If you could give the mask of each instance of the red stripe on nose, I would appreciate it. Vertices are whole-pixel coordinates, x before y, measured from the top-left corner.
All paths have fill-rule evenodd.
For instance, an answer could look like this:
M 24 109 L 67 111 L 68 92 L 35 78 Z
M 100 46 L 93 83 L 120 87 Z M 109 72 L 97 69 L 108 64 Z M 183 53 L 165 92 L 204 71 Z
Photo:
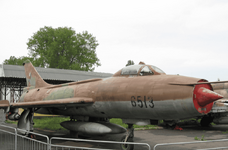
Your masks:
M 217 93 L 203 87 L 201 87 L 197 90 L 196 94 L 197 100 L 199 105 L 202 107 L 206 106 L 206 105 L 211 103 L 219 99 L 223 98 L 223 96 Z

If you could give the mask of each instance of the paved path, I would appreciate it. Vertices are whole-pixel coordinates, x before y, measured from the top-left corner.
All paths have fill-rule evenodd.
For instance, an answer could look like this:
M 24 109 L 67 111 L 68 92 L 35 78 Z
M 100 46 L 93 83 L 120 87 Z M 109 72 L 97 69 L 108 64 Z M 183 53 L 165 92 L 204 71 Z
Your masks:
M 5 114 L 3 109 L 0 109 L 0 124 L 4 122 L 5 120 Z
M 134 132 L 134 142 L 141 143 L 148 143 L 151 147 L 152 150 L 154 146 L 155 145 L 161 143 L 170 143 L 181 142 L 198 141 L 194 138 L 202 139 L 207 141 L 211 140 L 224 139 L 228 139 L 228 125 L 217 125 L 210 127 L 201 127 L 194 125 L 196 126 L 183 126 L 183 131 L 174 130 L 166 128 L 162 128 L 155 130 L 139 130 Z M 200 149 L 206 148 L 223 147 L 228 147 L 228 141 L 226 142 L 203 143 L 201 144 L 192 144 L 165 146 L 161 146 L 156 148 L 156 149 L 161 150 L 180 150 L 187 149 L 185 150 Z M 78 143 L 62 141 L 55 141 L 59 144 L 64 144 L 62 145 L 68 144 L 80 146 L 84 146 L 100 148 L 114 148 L 118 149 L 119 145 L 95 143 Z M 36 130 L 36 132 L 37 132 L 48 135 L 50 137 L 70 137 L 69 133 L 67 132 L 57 132 L 41 130 Z M 110 135 L 97 137 L 87 138 L 88 139 L 105 140 L 114 141 L 118 141 L 122 138 L 123 134 L 119 134 L 115 135 Z M 143 150 L 147 148 L 145 147 L 139 146 L 135 146 L 135 150 Z

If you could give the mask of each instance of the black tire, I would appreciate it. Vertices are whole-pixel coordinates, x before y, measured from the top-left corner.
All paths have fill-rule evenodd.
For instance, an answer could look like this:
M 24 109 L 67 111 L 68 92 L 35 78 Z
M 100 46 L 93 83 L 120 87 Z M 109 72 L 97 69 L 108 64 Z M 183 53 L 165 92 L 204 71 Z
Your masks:
M 123 150 L 133 150 L 134 149 L 134 145 L 132 144 L 120 144 L 120 149 Z M 128 138 L 127 142 L 133 142 L 133 138 Z M 121 139 L 121 142 L 124 142 L 125 138 L 125 137 L 124 135 Z
M 203 117 L 200 122 L 200 125 L 203 127 L 208 127 L 211 125 L 209 124 L 213 122 L 213 118 L 208 116 L 204 117 Z

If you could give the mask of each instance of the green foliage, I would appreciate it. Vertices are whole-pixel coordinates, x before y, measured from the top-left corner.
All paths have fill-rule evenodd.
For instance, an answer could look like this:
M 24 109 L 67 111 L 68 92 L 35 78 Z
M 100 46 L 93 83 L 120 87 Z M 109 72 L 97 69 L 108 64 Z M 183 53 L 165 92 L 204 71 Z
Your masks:
M 33 58 L 28 57 L 24 56 L 16 58 L 15 56 L 11 56 L 9 59 L 5 59 L 3 63 L 3 64 L 14 65 L 21 65 L 27 60 L 31 60 L 29 61 L 33 62 Z
M 70 119 L 70 117 L 65 117 L 57 116 L 55 117 L 41 117 L 40 119 L 36 118 L 33 119 L 34 124 L 34 128 L 46 129 L 51 130 L 67 130 L 61 126 L 60 123 L 65 121 L 69 121 Z M 110 122 L 116 124 L 117 124 L 125 128 L 129 127 L 128 126 L 127 124 L 122 123 L 122 119 L 117 118 L 114 118 L 110 119 Z M 156 125 L 150 125 L 142 126 L 134 125 L 134 129 L 135 128 L 151 129 L 156 128 Z M 12 123 L 17 124 L 17 121 L 6 121 L 6 123 Z
M 5 120 L 5 123 L 16 124 L 17 124 L 17 121 Z
M 213 121 L 211 124 L 212 126 L 215 125 L 216 125 Z
M 199 138 L 197 136 L 193 139 L 195 140 L 199 140 Z
M 226 134 L 228 133 L 228 130 L 224 132 L 221 133 Z
M 205 141 L 204 137 L 206 136 L 202 135 L 201 137 L 201 141 Z
M 109 120 L 111 121 L 109 122 L 116 124 L 117 124 L 125 128 L 129 127 L 128 126 L 128 125 L 123 123 L 122 120 L 122 119 L 117 118 L 113 118 Z M 144 125 L 146 126 L 133 125 L 134 128 L 138 128 L 149 129 L 157 127 L 156 125 Z
M 122 120 L 122 119 L 117 118 L 114 118 L 110 119 L 110 122 L 116 124 L 117 124 L 125 128 L 127 128 L 128 125 L 123 123 Z
M 200 140 L 197 136 L 193 139 L 196 140 L 206 141 L 204 138 L 206 137 L 203 135 L 202 134 L 201 138 Z
M 96 38 L 91 34 L 86 31 L 81 33 L 77 33 L 71 28 L 64 27 L 64 28 L 60 27 L 55 29 L 55 28 L 45 26 L 35 33 L 29 40 L 27 44 L 29 51 L 29 56 L 33 58 L 35 65 L 42 67 L 77 70 L 92 71 L 95 69 L 94 66 L 100 66 L 99 59 L 98 60 L 95 50 L 98 45 Z
M 38 31 L 30 38 L 27 44 L 29 52 L 29 57 L 24 56 L 17 58 L 14 55 L 4 61 L 4 64 L 17 65 L 22 65 L 24 61 L 28 59 L 32 62 L 34 66 L 39 67 L 67 69 L 75 70 L 92 71 L 95 69 L 95 66 L 99 66 L 101 65 L 97 57 L 96 52 L 96 48 L 99 44 L 97 42 L 96 38 L 91 34 L 86 31 L 81 33 L 77 33 L 71 28 L 64 27 L 64 28 L 59 27 L 55 29 L 51 27 L 46 27 L 46 26 Z
M 33 120 L 35 124 L 34 123 L 34 128 L 46 129 L 53 130 L 67 130 L 61 126 L 60 123 L 65 121 L 69 121 L 70 119 L 70 117 L 43 117 L 39 119 L 35 118 Z
M 132 60 L 128 60 L 128 61 L 126 65 L 126 66 L 133 65 L 134 65 L 134 61 Z
M 157 124 L 161 124 L 165 122 L 163 120 L 159 120 L 159 123 Z

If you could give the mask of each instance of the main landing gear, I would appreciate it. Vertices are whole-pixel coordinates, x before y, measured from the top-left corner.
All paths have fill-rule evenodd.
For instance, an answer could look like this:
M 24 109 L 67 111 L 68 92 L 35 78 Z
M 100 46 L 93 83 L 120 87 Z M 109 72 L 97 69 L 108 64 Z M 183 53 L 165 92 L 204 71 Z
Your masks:
M 121 138 L 121 142 L 133 142 L 134 135 L 134 131 L 133 124 L 128 124 L 127 133 L 126 131 L 126 136 L 124 136 Z M 133 150 L 134 149 L 134 145 L 132 144 L 121 144 L 120 146 L 121 150 Z
M 34 110 L 32 109 L 27 109 L 23 111 L 18 121 L 17 127 L 20 129 L 19 132 L 20 133 L 31 138 L 35 138 L 35 135 L 34 135 L 29 132 L 33 132 L 33 128 L 34 122 L 33 123 Z
M 208 115 L 209 116 L 205 116 L 201 119 L 200 123 L 202 127 L 209 127 L 211 123 L 212 123 L 214 118 L 212 116 Z

